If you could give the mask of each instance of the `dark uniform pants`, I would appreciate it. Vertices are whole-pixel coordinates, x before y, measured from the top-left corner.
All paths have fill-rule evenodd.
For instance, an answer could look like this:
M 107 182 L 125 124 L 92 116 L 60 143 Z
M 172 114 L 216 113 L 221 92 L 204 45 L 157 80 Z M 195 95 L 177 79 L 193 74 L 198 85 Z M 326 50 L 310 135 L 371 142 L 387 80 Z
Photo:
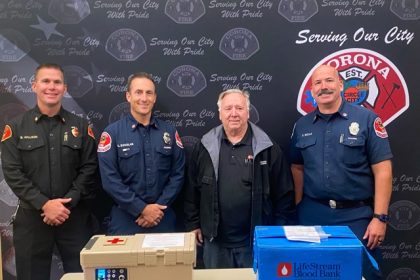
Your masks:
M 162 233 L 175 232 L 176 226 L 176 218 L 175 213 L 173 209 L 169 207 L 164 211 L 164 216 L 160 223 L 157 226 L 149 228 L 145 228 L 138 226 L 135 222 L 136 218 L 129 214 L 125 211 L 121 209 L 117 206 L 113 206 L 110 216 L 111 219 L 108 228 L 108 235 L 133 235 L 139 233 Z
M 19 207 L 13 226 L 13 237 L 15 250 L 17 278 L 19 280 L 41 280 L 50 279 L 51 264 L 54 245 L 56 245 L 62 260 L 65 273 L 82 271 L 80 264 L 80 252 L 92 235 L 92 225 L 90 213 L 85 206 L 77 206 L 71 210 L 70 218 L 59 226 L 50 226 L 44 223 L 40 211 L 32 209 L 27 209 Z
M 362 239 L 368 225 L 372 219 L 373 211 L 370 206 L 366 206 L 354 208 L 338 209 L 333 209 L 316 201 L 304 196 L 302 200 L 298 205 L 297 208 L 299 224 L 304 225 L 321 225 L 330 226 L 334 225 L 339 226 L 348 226 L 363 244 L 366 247 L 367 241 Z M 381 272 L 376 270 L 371 264 L 369 259 L 364 254 L 363 259 L 363 275 L 366 280 L 377 279 L 382 279 L 382 275 Z M 368 251 L 377 261 L 380 257 L 380 249 L 370 250 L 369 248 Z
M 231 247 L 225 247 L 215 241 L 211 242 L 205 237 L 203 247 L 203 257 L 204 265 L 206 269 L 231 268 L 245 268 L 252 267 L 253 261 L 253 257 L 252 250 L 251 246 L 246 246 L 230 248 Z

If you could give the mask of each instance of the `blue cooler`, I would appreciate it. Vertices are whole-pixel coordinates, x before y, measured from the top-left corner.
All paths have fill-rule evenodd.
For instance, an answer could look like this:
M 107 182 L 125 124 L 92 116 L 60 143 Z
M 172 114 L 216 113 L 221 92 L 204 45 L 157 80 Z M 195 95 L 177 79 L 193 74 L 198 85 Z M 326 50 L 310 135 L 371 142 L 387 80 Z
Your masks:
M 290 280 L 294 279 L 307 280 L 317 279 L 334 280 L 349 280 L 362 279 L 362 256 L 364 249 L 363 245 L 347 226 L 327 226 L 317 227 L 329 237 L 321 240 L 320 243 L 312 242 L 294 241 L 290 241 L 286 238 L 284 227 L 280 226 L 259 226 L 255 228 L 254 241 L 254 270 L 259 280 L 278 280 L 285 279 Z

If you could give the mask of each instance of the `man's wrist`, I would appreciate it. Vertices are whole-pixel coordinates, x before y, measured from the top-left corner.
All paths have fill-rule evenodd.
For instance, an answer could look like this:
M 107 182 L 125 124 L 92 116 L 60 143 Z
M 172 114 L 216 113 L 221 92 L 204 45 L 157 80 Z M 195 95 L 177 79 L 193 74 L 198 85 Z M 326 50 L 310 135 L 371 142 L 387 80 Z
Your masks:
M 390 219 L 390 216 L 387 214 L 380 214 L 374 213 L 373 216 L 373 218 L 375 218 L 384 223 L 388 223 Z

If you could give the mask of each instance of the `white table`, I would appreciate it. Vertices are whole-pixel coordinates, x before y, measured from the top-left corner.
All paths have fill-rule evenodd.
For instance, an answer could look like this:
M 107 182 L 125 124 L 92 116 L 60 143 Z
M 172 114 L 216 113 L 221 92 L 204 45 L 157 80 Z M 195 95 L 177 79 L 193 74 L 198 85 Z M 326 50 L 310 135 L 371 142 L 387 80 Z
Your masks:
M 193 280 L 227 280 L 225 279 L 234 280 L 255 280 L 256 277 L 251 267 L 244 269 L 201 269 L 193 270 Z M 64 275 L 60 280 L 84 280 L 83 273 L 70 273 Z M 177 280 L 175 277 L 173 280 Z

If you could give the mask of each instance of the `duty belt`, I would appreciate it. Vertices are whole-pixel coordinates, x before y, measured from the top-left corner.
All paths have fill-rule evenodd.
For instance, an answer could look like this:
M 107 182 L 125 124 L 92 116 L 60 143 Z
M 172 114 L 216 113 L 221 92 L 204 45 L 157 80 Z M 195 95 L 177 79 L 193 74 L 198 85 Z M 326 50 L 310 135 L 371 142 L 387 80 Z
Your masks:
M 354 208 L 366 206 L 373 206 L 373 200 L 374 199 L 370 198 L 363 200 L 337 200 L 329 199 L 331 200 L 325 199 L 316 199 L 310 198 L 320 203 L 328 206 L 333 209 L 337 209 Z

